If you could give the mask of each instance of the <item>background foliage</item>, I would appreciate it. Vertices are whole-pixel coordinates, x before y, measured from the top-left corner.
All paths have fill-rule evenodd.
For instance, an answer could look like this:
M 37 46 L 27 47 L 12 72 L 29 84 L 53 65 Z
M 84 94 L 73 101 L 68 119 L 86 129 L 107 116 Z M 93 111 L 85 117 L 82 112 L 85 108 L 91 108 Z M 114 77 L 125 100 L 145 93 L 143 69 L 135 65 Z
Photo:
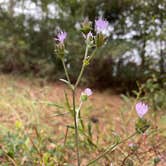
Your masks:
M 62 29 L 68 32 L 68 37 L 67 46 L 69 50 L 66 59 L 73 81 L 74 81 L 78 73 L 77 72 L 80 67 L 83 50 L 83 38 L 79 30 L 80 24 L 87 16 L 93 23 L 96 17 L 104 17 L 109 21 L 110 25 L 107 33 L 108 37 L 108 43 L 98 52 L 94 63 L 90 65 L 86 73 L 84 83 L 89 83 L 94 86 L 103 87 L 118 86 L 125 90 L 136 88 L 136 81 L 144 82 L 148 78 L 155 74 L 158 82 L 163 86 L 165 81 L 166 63 L 165 57 L 166 51 L 166 11 L 165 13 L 166 4 L 166 0 L 114 0 L 110 1 L 104 0 L 56 0 L 2 0 L 0 4 L 0 71 L 8 73 L 12 72 L 22 74 L 30 74 L 48 79 L 54 80 L 63 77 L 62 66 L 54 52 L 54 37 L 57 32 Z

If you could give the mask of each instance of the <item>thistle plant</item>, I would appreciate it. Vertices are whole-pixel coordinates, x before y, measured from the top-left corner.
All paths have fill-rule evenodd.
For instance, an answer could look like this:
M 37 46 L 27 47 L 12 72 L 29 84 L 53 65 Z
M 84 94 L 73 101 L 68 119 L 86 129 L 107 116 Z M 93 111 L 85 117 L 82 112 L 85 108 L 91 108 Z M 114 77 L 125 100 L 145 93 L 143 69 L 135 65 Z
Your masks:
M 64 69 L 66 77 L 67 80 L 61 79 L 61 81 L 65 82 L 69 87 L 72 92 L 72 111 L 74 124 L 75 134 L 75 140 L 77 159 L 77 165 L 80 166 L 81 162 L 80 158 L 79 143 L 79 132 L 78 128 L 79 120 L 79 116 L 81 108 L 83 102 L 87 100 L 88 96 L 92 95 L 92 91 L 88 88 L 81 94 L 81 98 L 80 103 L 78 108 L 77 109 L 76 98 L 76 91 L 79 84 L 83 75 L 85 69 L 89 64 L 91 60 L 95 55 L 98 48 L 104 45 L 106 37 L 103 32 L 108 29 L 108 23 L 107 21 L 102 19 L 102 18 L 97 19 L 99 20 L 95 20 L 95 26 L 94 35 L 92 32 L 92 24 L 87 18 L 82 24 L 81 31 L 83 35 L 85 42 L 85 52 L 80 72 L 77 78 L 75 83 L 71 82 L 69 73 L 65 63 L 65 58 L 64 58 L 66 50 L 65 43 L 67 37 L 67 33 L 62 31 L 58 33 L 56 38 L 55 39 L 56 42 L 55 47 L 55 52 L 57 56 L 61 59 Z M 93 49 L 92 53 L 89 56 L 89 49 Z
M 93 91 L 89 88 L 87 88 L 81 93 L 80 98 L 80 104 L 76 103 L 76 92 L 79 84 L 83 75 L 84 71 L 89 64 L 90 64 L 98 49 L 103 46 L 106 42 L 106 38 L 105 31 L 106 31 L 108 27 L 108 23 L 105 19 L 100 18 L 96 20 L 95 21 L 95 29 L 93 30 L 92 26 L 92 22 L 86 19 L 85 20 L 81 25 L 81 29 L 80 30 L 82 33 L 83 37 L 85 41 L 85 51 L 84 56 L 79 74 L 76 80 L 77 81 L 73 83 L 70 78 L 70 75 L 66 66 L 65 59 L 65 55 L 67 51 L 66 48 L 66 44 L 65 44 L 67 37 L 67 32 L 62 31 L 58 33 L 56 38 L 55 39 L 55 52 L 62 62 L 64 69 L 66 77 L 66 79 L 59 79 L 62 81 L 67 84 L 72 93 L 72 103 L 70 103 L 71 107 L 70 109 L 73 117 L 75 136 L 75 142 L 77 161 L 77 166 L 80 166 L 81 164 L 80 152 L 79 147 L 79 125 L 83 127 L 83 122 L 80 116 L 81 109 L 84 102 L 87 101 L 88 97 L 92 95 Z M 104 152 L 94 159 L 90 161 L 87 165 L 90 165 L 94 163 L 105 156 L 110 152 L 112 151 L 119 145 L 126 142 L 137 134 L 141 134 L 145 132 L 149 127 L 150 126 L 149 122 L 145 119 L 143 117 L 148 111 L 148 106 L 142 102 L 140 102 L 136 104 L 136 111 L 139 117 L 137 121 L 135 126 L 136 130 L 136 132 L 135 132 L 126 138 L 122 140 L 118 140 L 115 144 L 112 145 L 112 144 L 105 148 Z M 92 50 L 90 55 L 89 52 L 90 48 Z

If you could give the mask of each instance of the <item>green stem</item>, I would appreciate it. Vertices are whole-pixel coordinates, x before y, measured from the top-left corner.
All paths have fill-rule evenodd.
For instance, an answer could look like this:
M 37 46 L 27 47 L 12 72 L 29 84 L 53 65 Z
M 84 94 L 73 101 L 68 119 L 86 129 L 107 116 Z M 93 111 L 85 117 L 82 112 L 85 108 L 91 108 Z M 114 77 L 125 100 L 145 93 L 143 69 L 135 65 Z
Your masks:
M 80 112 L 82 104 L 82 101 L 81 101 L 79 106 L 76 110 L 76 113 L 77 125 L 80 119 Z
M 77 155 L 77 166 L 80 166 L 80 162 L 79 147 L 79 140 L 78 133 L 77 118 L 76 112 L 75 97 L 75 89 L 72 90 L 73 105 L 74 118 L 74 122 L 75 136 L 76 151 Z
M 123 140 L 113 145 L 108 146 L 105 151 L 101 154 L 95 159 L 90 161 L 87 165 L 88 166 L 94 163 L 103 157 L 109 152 L 114 149 L 114 148 L 120 144 L 124 143 L 125 142 L 129 139 L 136 135 L 137 134 L 135 131 L 135 133 L 131 135 Z
M 89 62 L 93 59 L 96 54 L 97 50 L 97 48 L 96 48 L 89 57 L 88 61 L 89 59 Z
M 87 57 L 88 53 L 88 45 L 87 43 L 86 48 L 84 58 L 80 73 L 75 84 L 73 89 L 72 90 L 73 94 L 72 92 L 73 102 L 73 106 L 74 118 L 75 134 L 75 142 L 76 146 L 77 160 L 77 166 L 80 166 L 80 162 L 79 147 L 79 140 L 78 133 L 78 129 L 77 120 L 78 122 L 77 115 L 75 101 L 75 92 L 78 85 L 80 81 L 83 74 L 85 68 L 85 64 L 84 63 Z
M 76 110 L 75 95 L 76 89 L 80 81 L 84 71 L 86 65 L 85 61 L 86 62 L 88 56 L 88 52 L 89 46 L 87 42 L 86 44 L 85 54 L 84 57 L 83 62 L 80 73 L 79 74 L 76 82 L 73 88 L 71 88 L 72 90 L 72 94 L 73 106 L 74 120 L 75 136 L 76 151 L 77 155 L 77 166 L 80 166 L 80 161 L 79 146 L 79 139 L 78 130 L 78 126 L 77 122 L 79 117 L 78 116 Z M 62 63 L 64 68 L 65 74 L 67 79 L 71 86 L 71 84 L 70 78 L 66 67 L 66 66 L 64 62 L 64 59 L 60 59 L 62 60 Z M 94 56 L 95 52 L 95 50 L 92 55 L 92 57 Z
M 69 83 L 71 84 L 70 78 L 65 64 L 64 59 L 61 59 L 64 69 L 66 77 Z
M 87 43 L 86 47 L 85 54 L 83 61 L 82 67 L 79 75 L 75 84 L 74 88 L 75 90 L 78 85 L 80 81 L 84 71 L 86 64 L 85 66 L 85 61 L 88 55 L 88 49 L 89 47 Z

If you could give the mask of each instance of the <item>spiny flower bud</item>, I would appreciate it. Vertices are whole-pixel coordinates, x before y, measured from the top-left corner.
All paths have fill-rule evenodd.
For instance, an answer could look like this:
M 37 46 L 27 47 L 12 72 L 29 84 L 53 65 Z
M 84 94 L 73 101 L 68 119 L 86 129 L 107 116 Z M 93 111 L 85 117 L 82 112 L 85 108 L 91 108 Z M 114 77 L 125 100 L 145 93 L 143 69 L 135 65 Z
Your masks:
M 65 49 L 64 44 L 59 43 L 59 45 L 58 43 L 55 47 L 55 52 L 56 54 L 59 58 L 63 58 L 64 57 Z
M 98 33 L 100 34 L 97 34 L 95 39 L 96 47 L 98 48 L 102 46 L 105 42 L 106 38 L 102 33 Z
M 86 35 L 90 32 L 92 28 L 92 24 L 88 19 L 87 17 L 81 25 L 81 33 L 82 31 L 84 35 Z
M 92 33 L 91 30 L 87 35 L 83 34 L 83 36 L 85 40 L 85 41 L 89 48 L 91 48 L 95 46 L 94 43 L 95 45 L 94 41 L 95 42 L 94 40 L 95 38 Z

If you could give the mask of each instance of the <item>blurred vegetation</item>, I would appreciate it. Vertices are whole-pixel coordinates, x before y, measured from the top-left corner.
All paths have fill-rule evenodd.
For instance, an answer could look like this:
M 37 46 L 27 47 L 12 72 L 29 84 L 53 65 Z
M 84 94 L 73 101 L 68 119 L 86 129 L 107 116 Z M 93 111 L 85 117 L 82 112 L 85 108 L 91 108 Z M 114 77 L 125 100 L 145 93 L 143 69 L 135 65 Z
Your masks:
M 117 87 L 117 85 L 126 91 L 137 87 L 136 81 L 144 82 L 155 73 L 157 82 L 164 86 L 166 71 L 166 14 L 165 10 L 166 6 L 166 0 L 114 0 L 110 1 L 106 0 L 46 0 L 11 0 L 7 3 L 5 0 L 0 2 L 0 71 L 7 73 L 29 74 L 51 80 L 57 80 L 64 76 L 61 64 L 54 52 L 54 37 L 57 32 L 62 29 L 68 32 L 68 36 L 67 47 L 69 51 L 66 57 L 66 62 L 73 81 L 75 80 L 81 63 L 83 51 L 83 38 L 79 30 L 80 23 L 87 17 L 92 21 L 99 17 L 103 17 L 109 21 L 110 25 L 108 32 L 108 43 L 98 52 L 95 60 L 88 68 L 85 75 L 84 83 L 88 83 L 93 86 L 104 87 L 104 88 L 113 86 Z

